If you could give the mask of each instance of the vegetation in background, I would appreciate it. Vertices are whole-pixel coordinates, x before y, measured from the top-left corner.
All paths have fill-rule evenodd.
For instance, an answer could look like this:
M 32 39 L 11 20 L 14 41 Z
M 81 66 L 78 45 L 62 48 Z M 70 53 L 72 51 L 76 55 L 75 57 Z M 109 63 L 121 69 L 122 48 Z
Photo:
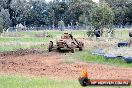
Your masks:
M 0 27 L 0 36 L 3 31 L 3 28 L 1 24 Z
M 120 27 L 127 25 L 131 25 L 132 21 L 132 14 L 131 16 L 132 12 L 132 1 L 130 0 L 105 0 L 112 9 L 115 15 L 114 20 L 114 24 L 119 26 Z
M 0 19 L 0 36 L 3 31 L 3 20 L 1 16 Z
M 6 28 L 10 27 L 11 23 L 9 11 L 8 9 L 1 9 L 0 16 L 0 20 L 1 18 L 0 23 L 3 27 L 3 29 L 8 29 Z
M 112 10 L 108 5 L 108 4 L 103 1 L 91 12 L 91 26 L 93 26 L 96 30 L 96 28 L 100 29 L 105 28 L 103 27 L 110 28 L 112 26 L 113 22 L 114 15 Z
M 24 0 L 4 0 L 0 1 L 0 14 L 4 14 L 2 16 L 3 19 L 4 17 L 3 25 L 4 29 L 6 27 L 13 26 L 13 27 L 20 23 L 27 26 L 35 26 L 39 27 L 43 26 L 58 27 L 58 22 L 63 19 L 65 26 L 74 26 L 81 25 L 79 26 L 86 25 L 90 25 L 91 16 L 93 20 L 94 18 L 98 18 L 97 22 L 96 20 L 92 23 L 97 24 L 99 20 L 100 21 L 101 21 L 99 25 L 103 25 L 102 26 L 110 24 L 113 20 L 115 21 L 111 24 L 114 25 L 116 25 L 120 27 L 123 26 L 127 25 L 131 25 L 132 21 L 132 15 L 131 17 L 132 9 L 132 1 L 130 0 L 100 0 L 100 2 L 98 3 L 96 3 L 91 0 L 54 0 L 48 3 L 46 1 L 40 0 L 28 0 L 30 1 Z M 100 19 L 103 17 L 105 19 Z M 114 16 L 114 17 L 111 16 L 115 15 Z

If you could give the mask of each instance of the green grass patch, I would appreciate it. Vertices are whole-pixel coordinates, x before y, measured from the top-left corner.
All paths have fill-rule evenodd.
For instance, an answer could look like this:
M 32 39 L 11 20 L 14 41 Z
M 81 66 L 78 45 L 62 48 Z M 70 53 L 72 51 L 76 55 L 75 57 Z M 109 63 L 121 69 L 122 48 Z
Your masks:
M 3 36 L 8 37 L 10 35 L 22 35 L 24 37 L 32 37 L 36 35 L 34 34 L 43 34 L 41 33 L 47 34 L 47 32 L 45 31 L 22 31 L 20 32 L 5 32 L 1 35 L 5 35 Z
M 59 80 L 46 78 L 40 77 L 42 78 L 37 77 L 33 78 L 29 77 L 25 77 L 11 76 L 0 76 L 0 88 L 82 88 L 78 81 L 79 80 L 67 80 L 63 79 L 65 80 Z M 132 88 L 130 87 L 118 87 L 120 86 L 116 87 L 112 86 L 113 87 L 104 87 L 96 86 L 98 88 Z M 95 86 L 93 86 L 91 87 L 87 87 L 90 88 L 95 88 Z
M 48 31 L 34 31 L 20 32 L 16 32 L 16 34 L 21 34 L 25 36 L 23 37 L 0 37 L 0 42 L 48 42 L 48 41 L 53 39 L 53 38 L 49 37 L 42 38 L 42 37 L 40 38 L 36 37 L 31 36 L 37 34 L 44 32 L 46 32 L 46 34 L 51 35 L 55 38 L 54 39 L 57 37 L 58 36 L 64 35 L 62 34 L 66 31 L 56 31 L 52 30 L 54 31 L 50 31 L 46 30 Z M 86 33 L 86 31 L 72 31 L 73 36 L 78 37 L 83 37 Z M 67 32 L 72 33 L 70 31 Z
M 68 33 L 70 33 L 75 37 L 86 37 L 86 30 L 71 30 L 73 31 L 67 30 Z M 54 36 L 52 37 L 62 36 L 64 33 L 65 32 L 67 31 L 61 31 L 55 30 L 57 31 L 51 30 L 53 31 L 46 31 L 48 34 Z
M 80 51 L 82 52 L 78 51 L 77 51 L 73 54 L 68 55 L 70 56 L 67 55 L 66 57 L 70 57 L 70 59 L 74 59 L 79 60 L 86 62 L 90 62 L 94 63 L 105 64 L 117 66 L 128 67 L 132 67 L 132 63 L 129 63 L 129 64 L 122 60 L 118 58 L 116 59 L 106 59 L 105 57 L 96 55 L 93 55 L 89 52 L 85 50 L 86 51 Z
M 26 37 L 19 38 L 21 37 L 0 37 L 0 42 L 47 42 L 50 41 L 48 40 L 52 38 L 42 38 L 30 37 L 24 38 Z
M 40 77 L 36 78 L 38 77 L 34 78 L 24 77 L 10 76 L 0 76 L 0 88 L 83 88 L 79 85 L 78 80 L 74 81 L 68 80 L 70 81 L 66 80 L 59 80 L 44 78 L 38 78 Z

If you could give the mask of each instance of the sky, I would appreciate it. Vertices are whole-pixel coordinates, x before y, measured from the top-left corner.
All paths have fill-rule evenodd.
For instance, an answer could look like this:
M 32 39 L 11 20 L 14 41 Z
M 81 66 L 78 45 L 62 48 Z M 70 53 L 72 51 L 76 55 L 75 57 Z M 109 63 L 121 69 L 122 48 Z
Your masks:
M 97 3 L 100 1 L 98 0 L 91 0 Z M 51 0 L 44 0 L 48 2 L 53 1 Z
M 97 3 L 100 1 L 98 0 L 91 0 Z

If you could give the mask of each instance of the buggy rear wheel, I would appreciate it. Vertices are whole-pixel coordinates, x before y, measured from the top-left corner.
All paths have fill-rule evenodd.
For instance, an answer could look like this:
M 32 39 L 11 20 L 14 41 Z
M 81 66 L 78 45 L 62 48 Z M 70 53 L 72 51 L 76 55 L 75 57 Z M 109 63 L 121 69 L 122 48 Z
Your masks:
M 74 53 L 75 51 L 75 46 L 73 42 L 71 45 L 71 52 Z
M 53 47 L 53 43 L 54 42 L 50 41 L 48 49 L 49 52 L 51 52 Z

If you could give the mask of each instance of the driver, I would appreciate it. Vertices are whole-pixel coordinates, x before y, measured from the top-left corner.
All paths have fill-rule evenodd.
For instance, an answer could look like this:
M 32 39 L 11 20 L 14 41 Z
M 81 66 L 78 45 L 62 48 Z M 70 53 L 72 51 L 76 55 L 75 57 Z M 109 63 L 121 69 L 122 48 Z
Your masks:
M 73 39 L 73 38 L 72 34 L 69 34 L 70 38 Z

